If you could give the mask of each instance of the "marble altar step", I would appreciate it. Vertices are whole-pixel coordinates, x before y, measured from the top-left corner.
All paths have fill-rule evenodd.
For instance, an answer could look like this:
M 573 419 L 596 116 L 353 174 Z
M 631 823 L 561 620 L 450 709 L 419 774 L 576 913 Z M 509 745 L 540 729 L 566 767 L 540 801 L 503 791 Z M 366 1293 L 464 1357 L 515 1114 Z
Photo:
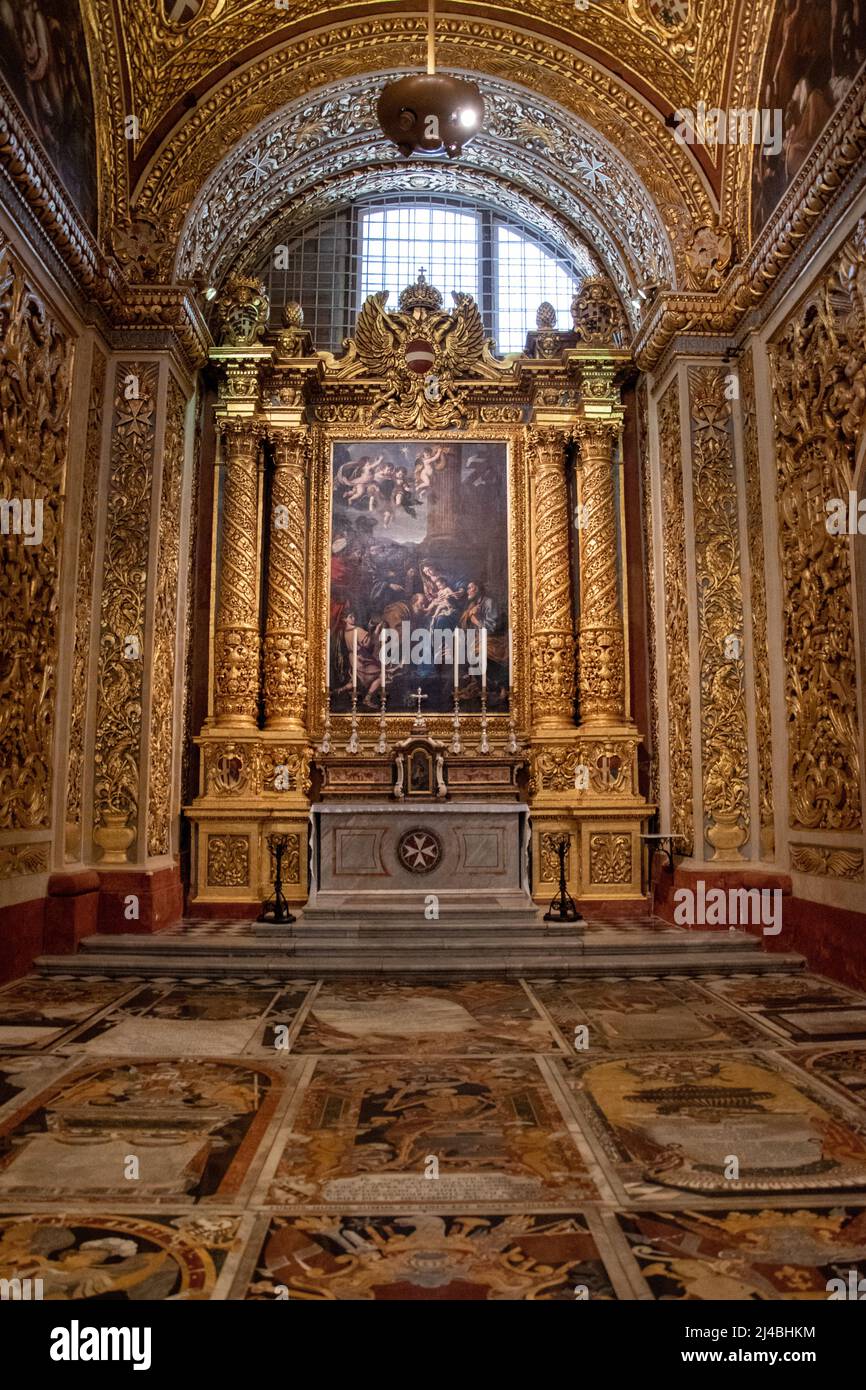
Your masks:
M 566 934 L 558 927 L 548 936 L 543 929 L 518 932 L 492 926 L 486 931 L 423 930 L 415 921 L 408 930 L 358 928 L 333 932 L 300 925 L 267 935 L 183 934 L 88 937 L 77 955 L 43 956 L 34 965 L 41 974 L 252 979 L 260 976 L 277 979 L 387 975 L 466 976 L 481 978 L 601 975 L 776 973 L 802 969 L 804 962 L 800 955 L 762 952 L 760 941 L 744 933 L 695 932 L 633 927 L 627 930 L 600 928 Z

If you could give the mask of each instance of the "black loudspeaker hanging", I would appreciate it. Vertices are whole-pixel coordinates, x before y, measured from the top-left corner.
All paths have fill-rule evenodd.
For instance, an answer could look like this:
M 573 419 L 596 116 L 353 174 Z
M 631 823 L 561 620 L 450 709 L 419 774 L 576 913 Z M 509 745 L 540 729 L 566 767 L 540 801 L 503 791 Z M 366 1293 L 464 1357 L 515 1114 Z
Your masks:
M 282 860 L 288 847 L 289 835 L 274 835 L 269 838 L 275 861 L 274 895 L 263 904 L 262 911 L 256 920 L 263 923 L 292 924 L 296 919 L 289 910 L 287 901 L 282 891 Z
M 585 924 L 576 904 L 568 892 L 566 884 L 565 855 L 567 841 L 561 838 L 557 846 L 557 852 L 559 860 L 559 884 L 557 894 L 551 902 L 549 910 L 544 916 L 543 921 L 560 922 L 568 922 Z

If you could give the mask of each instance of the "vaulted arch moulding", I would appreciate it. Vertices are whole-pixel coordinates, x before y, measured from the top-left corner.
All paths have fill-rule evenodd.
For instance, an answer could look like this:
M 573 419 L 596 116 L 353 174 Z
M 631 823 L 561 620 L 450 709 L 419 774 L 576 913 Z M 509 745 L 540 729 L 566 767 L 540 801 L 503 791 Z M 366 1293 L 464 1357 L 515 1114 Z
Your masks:
M 509 169 L 550 189 L 558 201 L 560 188 L 584 208 L 585 235 L 596 239 L 586 222 L 593 217 L 621 249 L 610 270 L 636 237 L 631 281 L 658 278 L 643 272 L 664 263 L 668 282 L 678 284 L 684 271 L 684 253 L 696 228 L 713 221 L 718 207 L 709 180 L 647 100 L 578 53 L 535 35 L 485 22 L 445 16 L 440 20 L 439 63 L 452 71 L 474 74 L 491 94 L 491 127 L 483 143 L 476 141 L 470 163 L 502 163 L 506 150 Z M 231 73 L 170 132 L 138 178 L 132 197 L 138 213 L 157 218 L 175 249 L 198 197 L 236 148 L 304 98 L 311 109 L 307 141 L 321 141 L 320 158 L 330 149 L 329 110 L 320 111 L 329 89 L 358 80 L 361 93 L 391 72 L 395 50 L 406 54 L 406 68 L 424 66 L 420 16 L 389 15 L 304 36 Z M 621 184 L 609 198 L 592 186 L 594 163 L 609 167 L 613 159 Z M 357 140 L 359 157 L 375 131 L 361 106 L 357 129 L 344 132 Z M 344 167 L 353 161 L 348 149 L 336 151 Z M 317 152 L 301 149 L 298 154 L 309 161 Z
M 180 234 L 174 273 L 183 280 L 200 270 L 210 283 L 220 283 L 229 268 L 248 268 L 289 216 L 294 225 L 337 203 L 370 193 L 463 192 L 492 202 L 549 235 L 562 246 L 588 242 L 628 304 L 634 285 L 675 280 L 672 248 L 659 215 L 636 174 L 611 147 L 556 108 L 502 83 L 485 84 L 485 132 L 468 146 L 458 166 L 436 161 L 396 161 L 374 120 L 376 98 L 391 74 L 367 77 L 341 90 L 327 89 L 312 100 L 300 99 L 238 143 L 208 180 L 193 203 Z

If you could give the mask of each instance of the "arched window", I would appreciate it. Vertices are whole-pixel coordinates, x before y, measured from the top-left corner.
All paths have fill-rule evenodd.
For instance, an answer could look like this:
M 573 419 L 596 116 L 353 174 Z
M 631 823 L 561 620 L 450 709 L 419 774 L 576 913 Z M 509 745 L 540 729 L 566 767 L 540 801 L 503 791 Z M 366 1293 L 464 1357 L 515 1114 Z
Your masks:
M 569 306 L 584 277 L 598 269 L 584 244 L 558 245 L 535 228 L 491 206 L 443 196 L 408 195 L 400 198 L 372 198 L 324 216 L 274 247 L 257 269 L 269 288 L 273 326 L 279 323 L 285 302 L 300 301 L 316 347 L 336 350 L 351 330 L 365 297 L 380 290 L 389 290 L 389 307 L 396 307 L 400 291 L 415 280 L 420 267 L 443 294 L 445 308 L 450 307 L 452 290 L 472 294 L 479 304 L 486 327 L 500 353 L 521 352 L 540 303 L 547 300 L 556 307 L 560 329 L 570 328 Z

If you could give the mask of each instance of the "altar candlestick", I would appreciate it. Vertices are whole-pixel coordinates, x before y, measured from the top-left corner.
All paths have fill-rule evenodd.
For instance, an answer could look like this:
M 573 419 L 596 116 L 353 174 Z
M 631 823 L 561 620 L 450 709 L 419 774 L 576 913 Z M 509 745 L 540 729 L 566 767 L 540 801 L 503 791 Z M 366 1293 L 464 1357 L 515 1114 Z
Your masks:
M 353 691 L 357 691 L 357 672 L 358 650 L 358 631 L 356 626 L 353 630 Z
M 457 691 L 459 684 L 459 646 L 456 630 L 454 634 L 453 651 L 453 682 L 454 690 Z
M 331 646 L 331 633 L 329 627 L 327 631 L 326 640 L 326 664 L 325 683 L 326 691 L 330 690 L 330 668 Z
M 386 687 L 386 656 L 385 651 L 386 645 L 384 628 L 380 634 L 380 652 L 381 674 L 381 684 L 383 691 Z
M 509 681 L 513 686 L 513 630 L 509 627 L 508 637 L 509 647 L 508 645 L 509 661 Z
M 481 630 L 481 667 L 482 689 L 486 691 L 487 683 L 487 629 L 482 627 Z

